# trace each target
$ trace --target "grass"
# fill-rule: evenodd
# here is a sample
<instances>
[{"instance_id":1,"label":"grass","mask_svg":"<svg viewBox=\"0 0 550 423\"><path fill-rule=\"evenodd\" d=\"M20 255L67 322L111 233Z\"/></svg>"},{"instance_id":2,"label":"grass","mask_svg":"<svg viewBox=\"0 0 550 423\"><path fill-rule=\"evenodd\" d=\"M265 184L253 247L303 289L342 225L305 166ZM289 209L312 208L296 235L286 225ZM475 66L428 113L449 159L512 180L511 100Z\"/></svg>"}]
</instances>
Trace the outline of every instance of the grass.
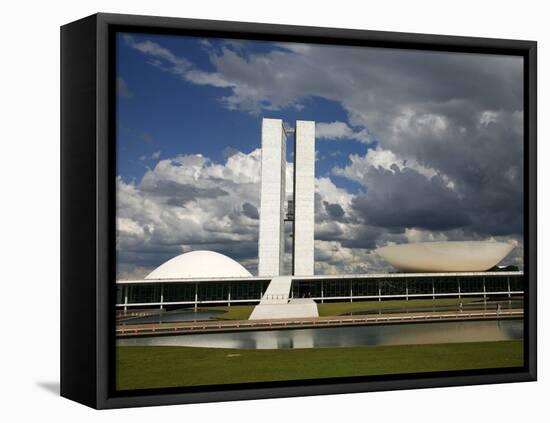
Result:
<instances>
[{"instance_id":1,"label":"grass","mask_svg":"<svg viewBox=\"0 0 550 423\"><path fill-rule=\"evenodd\" d=\"M247 320L252 312L255 306L253 305L235 305L231 306L220 306L208 307L202 310L212 310L225 311L224 315L217 315L214 319L231 320Z\"/></svg>"},{"instance_id":2,"label":"grass","mask_svg":"<svg viewBox=\"0 0 550 423\"><path fill-rule=\"evenodd\" d=\"M318 305L319 316L336 316L346 313L359 311L376 312L380 310L385 310L394 308L443 306L452 305L457 305L461 302L465 304L472 302L481 300L481 298L439 298L435 299L428 299L395 300L381 301L340 302L319 304Z\"/></svg>"},{"instance_id":3,"label":"grass","mask_svg":"<svg viewBox=\"0 0 550 423\"><path fill-rule=\"evenodd\" d=\"M523 341L500 341L492 342L367 347L270 350L226 349L158 346L138 347L117 347L117 389L124 390L268 381L325 378L366 375L378 375L455 370L512 367L523 366Z\"/></svg>"},{"instance_id":4,"label":"grass","mask_svg":"<svg viewBox=\"0 0 550 423\"><path fill-rule=\"evenodd\" d=\"M436 306L453 305L458 304L462 301L464 304L475 301L479 301L481 298L466 298L460 299L456 298L438 299L429 299L399 300L379 301L371 301L341 302L318 304L319 316L334 316L355 311L363 311L374 312L394 308L428 306L426 307ZM232 306L215 306L203 308L203 310L214 310L225 311L224 314L216 316L215 319L232 320L247 320L254 309L254 305L234 305Z\"/></svg>"}]
</instances>

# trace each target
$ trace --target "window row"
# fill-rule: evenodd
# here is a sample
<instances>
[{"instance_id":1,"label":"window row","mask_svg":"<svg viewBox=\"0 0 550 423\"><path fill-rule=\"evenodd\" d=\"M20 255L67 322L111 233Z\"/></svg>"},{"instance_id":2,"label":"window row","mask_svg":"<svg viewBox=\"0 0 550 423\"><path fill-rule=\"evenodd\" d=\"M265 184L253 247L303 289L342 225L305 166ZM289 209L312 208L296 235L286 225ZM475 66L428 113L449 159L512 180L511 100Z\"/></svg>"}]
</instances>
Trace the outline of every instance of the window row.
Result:
<instances>
[{"instance_id":1,"label":"window row","mask_svg":"<svg viewBox=\"0 0 550 423\"><path fill-rule=\"evenodd\" d=\"M325 297L374 296L429 294L455 293L494 292L522 291L523 287L523 277L499 277L446 277L395 279L334 280L334 279L321 281L299 280L292 282L292 294L294 298Z\"/></svg>"},{"instance_id":2,"label":"window row","mask_svg":"<svg viewBox=\"0 0 550 423\"><path fill-rule=\"evenodd\" d=\"M121 285L117 286L117 304L124 304L127 296L127 301L129 304L136 303L154 303L161 302L161 296L163 302L194 302L195 298L199 301L234 300L259 300L267 287L269 281L256 281L252 282L225 282L189 284L189 283L158 285L160 284L148 285Z\"/></svg>"},{"instance_id":3,"label":"window row","mask_svg":"<svg viewBox=\"0 0 550 423\"><path fill-rule=\"evenodd\" d=\"M504 276L496 277L433 277L398 279L357 279L351 280L341 279L319 280L296 280L292 282L291 296L295 298L319 298L359 296L402 296L420 294L467 293L523 291L523 277L519 276L510 277ZM162 297L164 302L194 302L196 297L197 301L236 300L259 300L267 288L269 281L236 282L178 283L165 284L117 285L117 304L124 304L127 296L127 303L155 303L160 302Z\"/></svg>"}]
</instances>

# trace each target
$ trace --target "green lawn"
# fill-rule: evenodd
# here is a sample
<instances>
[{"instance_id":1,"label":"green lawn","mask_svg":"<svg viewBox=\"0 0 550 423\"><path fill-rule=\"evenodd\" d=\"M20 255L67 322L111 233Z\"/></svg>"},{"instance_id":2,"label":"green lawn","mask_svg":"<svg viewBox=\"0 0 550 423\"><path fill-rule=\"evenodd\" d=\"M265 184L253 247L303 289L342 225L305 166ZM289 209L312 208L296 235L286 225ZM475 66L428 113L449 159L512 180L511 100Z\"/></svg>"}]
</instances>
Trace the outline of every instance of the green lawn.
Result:
<instances>
[{"instance_id":1,"label":"green lawn","mask_svg":"<svg viewBox=\"0 0 550 423\"><path fill-rule=\"evenodd\" d=\"M376 312L379 310L385 310L394 308L442 306L449 305L456 305L460 303L466 304L470 302L479 301L483 298L439 298L435 299L428 299L399 300L379 301L367 301L345 302L341 302L318 304L319 316L334 316L355 311L361 311Z\"/></svg>"},{"instance_id":2,"label":"green lawn","mask_svg":"<svg viewBox=\"0 0 550 423\"><path fill-rule=\"evenodd\" d=\"M386 309L406 307L416 307L438 305L442 306L459 304L461 301L465 304L469 302L478 301L482 298L466 298L460 299L456 298L438 299L435 300L431 299L400 300L378 301L371 301L341 302L318 304L319 316L334 316L355 311L364 311L375 312ZM218 319L237 320L247 320L254 309L254 305L234 305L232 306L214 306L201 308L204 310L216 310L225 311L226 313L215 317Z\"/></svg>"},{"instance_id":3,"label":"green lawn","mask_svg":"<svg viewBox=\"0 0 550 423\"><path fill-rule=\"evenodd\" d=\"M215 319L230 320L247 320L252 312L255 306L253 305L235 305L231 306L221 306L207 307L202 310L212 310L225 311L225 313L221 315L216 316Z\"/></svg>"},{"instance_id":4,"label":"green lawn","mask_svg":"<svg viewBox=\"0 0 550 423\"><path fill-rule=\"evenodd\" d=\"M523 366L523 341L502 341L495 342L366 347L275 350L252 350L156 346L142 347L117 347L117 389L132 389L189 386L246 382L320 378L365 375L382 375L387 374Z\"/></svg>"}]
</instances>

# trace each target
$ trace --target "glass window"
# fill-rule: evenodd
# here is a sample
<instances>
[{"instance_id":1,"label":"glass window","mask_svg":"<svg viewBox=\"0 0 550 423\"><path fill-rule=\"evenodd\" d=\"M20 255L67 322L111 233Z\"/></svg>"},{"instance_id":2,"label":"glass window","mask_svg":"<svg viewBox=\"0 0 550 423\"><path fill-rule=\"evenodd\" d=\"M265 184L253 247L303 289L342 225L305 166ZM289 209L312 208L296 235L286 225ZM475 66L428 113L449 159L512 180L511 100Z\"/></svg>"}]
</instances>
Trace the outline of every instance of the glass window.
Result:
<instances>
[{"instance_id":1,"label":"glass window","mask_svg":"<svg viewBox=\"0 0 550 423\"><path fill-rule=\"evenodd\" d=\"M423 277L425 278L410 278L408 281L408 291L409 295L420 294L429 294L433 293L433 289L432 282L431 278Z\"/></svg>"},{"instance_id":2,"label":"glass window","mask_svg":"<svg viewBox=\"0 0 550 423\"><path fill-rule=\"evenodd\" d=\"M160 302L160 285L143 285L129 285L128 303L143 303Z\"/></svg>"},{"instance_id":3,"label":"glass window","mask_svg":"<svg viewBox=\"0 0 550 423\"><path fill-rule=\"evenodd\" d=\"M116 304L120 304L124 303L124 295L125 285L117 285L116 288Z\"/></svg>"},{"instance_id":4,"label":"glass window","mask_svg":"<svg viewBox=\"0 0 550 423\"><path fill-rule=\"evenodd\" d=\"M268 284L263 281L260 282L256 281L252 281L248 282L234 282L230 283L231 296L231 300L259 300L261 296L265 290Z\"/></svg>"},{"instance_id":5,"label":"glass window","mask_svg":"<svg viewBox=\"0 0 550 423\"><path fill-rule=\"evenodd\" d=\"M374 296L378 295L378 279L363 279L361 280L356 280L352 281L353 295L356 296Z\"/></svg>"},{"instance_id":6,"label":"glass window","mask_svg":"<svg viewBox=\"0 0 550 423\"><path fill-rule=\"evenodd\" d=\"M458 293L458 278L450 276L446 277L434 278L434 283L435 293Z\"/></svg>"},{"instance_id":7,"label":"glass window","mask_svg":"<svg viewBox=\"0 0 550 423\"><path fill-rule=\"evenodd\" d=\"M460 277L460 287L461 293L472 293L474 292L479 293L483 293L483 277L473 276L472 277L468 276L469 277Z\"/></svg>"},{"instance_id":8,"label":"glass window","mask_svg":"<svg viewBox=\"0 0 550 423\"><path fill-rule=\"evenodd\" d=\"M164 284L163 293L163 302L174 302L195 301L195 283L179 284L171 283L169 284Z\"/></svg>"},{"instance_id":9,"label":"glass window","mask_svg":"<svg viewBox=\"0 0 550 423\"><path fill-rule=\"evenodd\" d=\"M515 275L513 276L509 276L510 283L510 287L511 291L523 291L524 289L524 279L523 275Z\"/></svg>"},{"instance_id":10,"label":"glass window","mask_svg":"<svg viewBox=\"0 0 550 423\"><path fill-rule=\"evenodd\" d=\"M506 276L489 276L485 278L486 290L488 292L508 292L508 282Z\"/></svg>"},{"instance_id":11,"label":"glass window","mask_svg":"<svg viewBox=\"0 0 550 423\"><path fill-rule=\"evenodd\" d=\"M228 284L221 282L209 282L205 283L198 283L198 301L213 300L227 300L229 291L228 290Z\"/></svg>"},{"instance_id":12,"label":"glass window","mask_svg":"<svg viewBox=\"0 0 550 423\"><path fill-rule=\"evenodd\" d=\"M406 284L404 278L391 278L393 279L380 280L380 291L382 296L389 295L406 295Z\"/></svg>"},{"instance_id":13,"label":"glass window","mask_svg":"<svg viewBox=\"0 0 550 423\"><path fill-rule=\"evenodd\" d=\"M338 279L334 280L332 279L324 281L324 297L349 297L350 295L351 284L351 280L340 280Z\"/></svg>"},{"instance_id":14,"label":"glass window","mask_svg":"<svg viewBox=\"0 0 550 423\"><path fill-rule=\"evenodd\" d=\"M307 280L305 281L293 281L293 292L294 298L306 298L321 297L321 290L322 280ZM324 295L326 296L326 292Z\"/></svg>"}]
</instances>

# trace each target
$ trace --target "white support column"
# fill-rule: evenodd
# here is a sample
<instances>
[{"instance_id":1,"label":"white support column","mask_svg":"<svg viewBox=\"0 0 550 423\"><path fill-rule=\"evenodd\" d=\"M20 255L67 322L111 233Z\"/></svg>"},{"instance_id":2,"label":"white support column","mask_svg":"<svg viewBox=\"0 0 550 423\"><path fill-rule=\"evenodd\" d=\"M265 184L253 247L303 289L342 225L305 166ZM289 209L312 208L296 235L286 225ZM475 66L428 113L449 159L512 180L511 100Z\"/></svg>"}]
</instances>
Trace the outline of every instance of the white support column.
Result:
<instances>
[{"instance_id":1,"label":"white support column","mask_svg":"<svg viewBox=\"0 0 550 423\"><path fill-rule=\"evenodd\" d=\"M487 299L486 294L486 286L485 277L482 278L483 282L483 289L484 305L486 306Z\"/></svg>"},{"instance_id":2,"label":"white support column","mask_svg":"<svg viewBox=\"0 0 550 423\"><path fill-rule=\"evenodd\" d=\"M194 311L197 312L198 306L198 285L199 284L195 283L195 296L194 307Z\"/></svg>"},{"instance_id":3,"label":"white support column","mask_svg":"<svg viewBox=\"0 0 550 423\"><path fill-rule=\"evenodd\" d=\"M260 204L259 241L258 260L258 276L280 276L284 270L284 206L286 198L285 186L286 172L286 136L283 129L283 122L279 119L263 119L262 120L262 140Z\"/></svg>"},{"instance_id":4,"label":"white support column","mask_svg":"<svg viewBox=\"0 0 550 423\"><path fill-rule=\"evenodd\" d=\"M315 121L296 121L294 152L294 221L293 228L294 232L293 247L293 275L314 275L314 219L315 163Z\"/></svg>"},{"instance_id":5,"label":"white support column","mask_svg":"<svg viewBox=\"0 0 550 423\"><path fill-rule=\"evenodd\" d=\"M127 311L128 298L128 294L129 286L127 285L125 285L125 290L124 307L124 313L128 312Z\"/></svg>"},{"instance_id":6,"label":"white support column","mask_svg":"<svg viewBox=\"0 0 550 423\"><path fill-rule=\"evenodd\" d=\"M507 280L508 296L509 300L511 297L511 291L510 278L508 275Z\"/></svg>"},{"instance_id":7,"label":"white support column","mask_svg":"<svg viewBox=\"0 0 550 423\"><path fill-rule=\"evenodd\" d=\"M163 308L164 296L164 284L161 284L160 287L161 292L160 293L160 310L164 309Z\"/></svg>"},{"instance_id":8,"label":"white support column","mask_svg":"<svg viewBox=\"0 0 550 423\"><path fill-rule=\"evenodd\" d=\"M231 306L231 283L228 283L228 306Z\"/></svg>"},{"instance_id":9,"label":"white support column","mask_svg":"<svg viewBox=\"0 0 550 423\"><path fill-rule=\"evenodd\" d=\"M324 303L324 284L322 279L321 282L321 303Z\"/></svg>"}]
</instances>

